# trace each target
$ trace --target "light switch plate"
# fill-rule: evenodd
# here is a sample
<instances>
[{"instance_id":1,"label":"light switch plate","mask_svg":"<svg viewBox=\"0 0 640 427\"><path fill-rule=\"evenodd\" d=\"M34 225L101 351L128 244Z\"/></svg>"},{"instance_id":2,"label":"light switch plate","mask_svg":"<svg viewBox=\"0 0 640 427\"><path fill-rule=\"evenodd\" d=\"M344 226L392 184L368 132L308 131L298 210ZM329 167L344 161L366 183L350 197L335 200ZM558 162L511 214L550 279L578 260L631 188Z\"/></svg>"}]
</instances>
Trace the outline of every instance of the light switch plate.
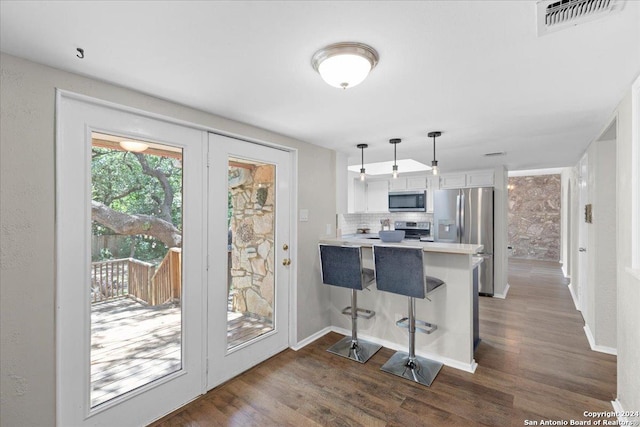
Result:
<instances>
[{"instance_id":1,"label":"light switch plate","mask_svg":"<svg viewBox=\"0 0 640 427\"><path fill-rule=\"evenodd\" d=\"M299 221L302 222L308 222L309 218L309 213L308 209L300 209L299 214Z\"/></svg>"}]
</instances>

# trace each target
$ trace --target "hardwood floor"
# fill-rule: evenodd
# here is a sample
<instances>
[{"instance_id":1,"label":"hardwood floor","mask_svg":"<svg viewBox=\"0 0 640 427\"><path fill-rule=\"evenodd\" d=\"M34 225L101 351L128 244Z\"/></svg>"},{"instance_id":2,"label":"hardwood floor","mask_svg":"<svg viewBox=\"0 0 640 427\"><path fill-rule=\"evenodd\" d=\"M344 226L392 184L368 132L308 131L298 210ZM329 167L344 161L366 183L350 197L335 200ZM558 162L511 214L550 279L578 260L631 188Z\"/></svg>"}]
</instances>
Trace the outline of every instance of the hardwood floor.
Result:
<instances>
[{"instance_id":1,"label":"hardwood floor","mask_svg":"<svg viewBox=\"0 0 640 427\"><path fill-rule=\"evenodd\" d=\"M480 332L482 340L476 353L478 365L475 375L444 366L430 389L379 371L380 367L394 352L384 348L364 365L330 354L324 350L342 337L332 332L297 352L288 349L216 389L152 425L156 426L308 426L319 425L342 426L456 426L486 425L493 426L524 426L526 420L565 420L590 420L582 415L586 411L612 411L610 401L616 398L616 357L591 351L583 331L583 320L575 308L557 263L510 259L509 273L510 290L507 299L480 298Z\"/></svg>"}]
</instances>

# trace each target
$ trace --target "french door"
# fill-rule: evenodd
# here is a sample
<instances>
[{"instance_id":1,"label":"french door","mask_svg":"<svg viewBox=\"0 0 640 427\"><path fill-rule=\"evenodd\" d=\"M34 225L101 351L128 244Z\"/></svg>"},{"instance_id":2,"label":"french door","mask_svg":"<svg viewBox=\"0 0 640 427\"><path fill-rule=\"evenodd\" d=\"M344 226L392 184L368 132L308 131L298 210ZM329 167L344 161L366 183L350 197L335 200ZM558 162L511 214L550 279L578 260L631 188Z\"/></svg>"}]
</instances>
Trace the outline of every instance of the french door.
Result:
<instances>
[{"instance_id":1,"label":"french door","mask_svg":"<svg viewBox=\"0 0 640 427\"><path fill-rule=\"evenodd\" d=\"M96 100L64 92L57 93L56 178L56 280L57 426L131 426L144 425L181 406L204 391L205 379L203 362L205 319L206 241L204 236L206 204L206 133L132 110L124 110Z\"/></svg>"},{"instance_id":2,"label":"french door","mask_svg":"<svg viewBox=\"0 0 640 427\"><path fill-rule=\"evenodd\" d=\"M289 288L291 263L290 226L290 152L215 134L209 134L209 172L208 249L209 253L208 284L208 361L207 390L214 387L288 347L289 329Z\"/></svg>"},{"instance_id":3,"label":"french door","mask_svg":"<svg viewBox=\"0 0 640 427\"><path fill-rule=\"evenodd\" d=\"M145 113L59 90L57 94L56 179L56 318L57 426L142 426L168 413L224 381L289 347L290 219L291 152L213 134Z\"/></svg>"}]
</instances>

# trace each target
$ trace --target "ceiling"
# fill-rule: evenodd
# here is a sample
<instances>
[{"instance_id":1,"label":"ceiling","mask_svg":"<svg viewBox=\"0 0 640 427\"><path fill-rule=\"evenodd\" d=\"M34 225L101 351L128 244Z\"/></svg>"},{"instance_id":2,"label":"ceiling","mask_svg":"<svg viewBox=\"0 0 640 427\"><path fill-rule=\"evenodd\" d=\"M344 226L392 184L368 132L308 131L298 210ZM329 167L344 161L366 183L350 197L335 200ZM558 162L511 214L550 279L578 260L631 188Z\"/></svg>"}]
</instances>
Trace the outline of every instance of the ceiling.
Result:
<instances>
[{"instance_id":1,"label":"ceiling","mask_svg":"<svg viewBox=\"0 0 640 427\"><path fill-rule=\"evenodd\" d=\"M412 158L430 165L433 145L426 132L440 129L443 134L437 141L437 155L442 172L486 168L504 164L511 170L574 166L585 148L608 126L612 113L640 71L640 2L627 1L622 12L539 37L536 32L536 1L337 1L127 2L0 1L0 49L6 53L129 88L349 154L349 164L361 162L357 143L368 143L364 162L391 160L394 154L389 138L402 138L397 158ZM317 49L338 41L359 41L373 46L380 54L380 63L361 85L345 91L328 86L310 66L311 57ZM506 151L506 156L482 157L484 153ZM85 59L76 58L78 46L85 50Z\"/></svg>"}]
</instances>

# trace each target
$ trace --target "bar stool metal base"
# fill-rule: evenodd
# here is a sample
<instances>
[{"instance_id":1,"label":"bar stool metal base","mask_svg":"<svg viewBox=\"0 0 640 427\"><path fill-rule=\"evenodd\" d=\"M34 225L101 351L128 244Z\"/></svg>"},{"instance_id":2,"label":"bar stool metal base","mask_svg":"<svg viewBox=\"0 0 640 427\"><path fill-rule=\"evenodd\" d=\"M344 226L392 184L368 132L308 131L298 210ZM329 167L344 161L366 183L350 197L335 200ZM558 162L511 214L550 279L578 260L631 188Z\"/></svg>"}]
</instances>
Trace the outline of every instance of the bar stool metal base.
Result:
<instances>
[{"instance_id":1,"label":"bar stool metal base","mask_svg":"<svg viewBox=\"0 0 640 427\"><path fill-rule=\"evenodd\" d=\"M444 364L432 360L417 356L410 362L409 353L398 351L381 367L382 371L393 374L418 383L428 386L430 386Z\"/></svg>"},{"instance_id":2,"label":"bar stool metal base","mask_svg":"<svg viewBox=\"0 0 640 427\"><path fill-rule=\"evenodd\" d=\"M370 358L381 348L381 346L370 342L358 339L355 345L351 336L347 336L326 350L329 352L364 364Z\"/></svg>"}]
</instances>

